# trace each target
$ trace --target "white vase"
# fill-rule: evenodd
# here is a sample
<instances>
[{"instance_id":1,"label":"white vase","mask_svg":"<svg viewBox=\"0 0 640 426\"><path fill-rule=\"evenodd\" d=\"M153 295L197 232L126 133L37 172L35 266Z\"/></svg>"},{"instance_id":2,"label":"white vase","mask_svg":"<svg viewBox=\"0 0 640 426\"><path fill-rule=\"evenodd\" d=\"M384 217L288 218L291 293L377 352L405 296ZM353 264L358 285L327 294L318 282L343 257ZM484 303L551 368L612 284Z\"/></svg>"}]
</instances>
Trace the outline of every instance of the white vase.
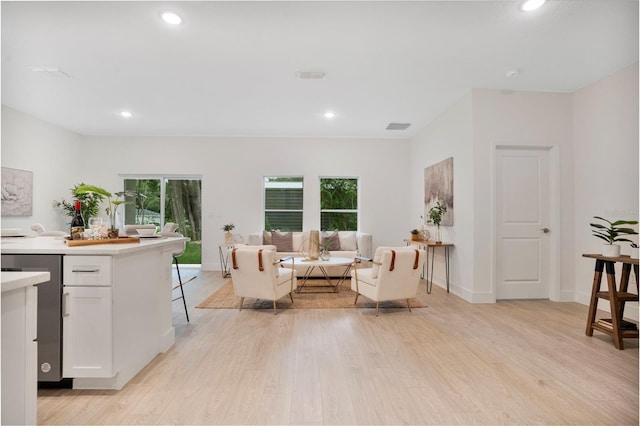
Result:
<instances>
[{"instance_id":1,"label":"white vase","mask_svg":"<svg viewBox=\"0 0 640 426\"><path fill-rule=\"evenodd\" d=\"M606 244L604 245L603 245L601 254L604 256L609 257L619 257L620 255L620 245L614 244Z\"/></svg>"}]
</instances>

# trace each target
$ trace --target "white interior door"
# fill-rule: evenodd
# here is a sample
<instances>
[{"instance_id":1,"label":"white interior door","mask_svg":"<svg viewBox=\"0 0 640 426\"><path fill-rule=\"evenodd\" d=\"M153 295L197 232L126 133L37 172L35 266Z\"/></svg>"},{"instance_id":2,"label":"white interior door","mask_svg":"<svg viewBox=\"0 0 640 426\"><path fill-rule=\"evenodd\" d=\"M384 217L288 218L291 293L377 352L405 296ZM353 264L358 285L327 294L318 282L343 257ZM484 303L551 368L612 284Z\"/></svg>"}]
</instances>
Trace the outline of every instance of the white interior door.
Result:
<instances>
[{"instance_id":1,"label":"white interior door","mask_svg":"<svg viewBox=\"0 0 640 426\"><path fill-rule=\"evenodd\" d=\"M497 149L496 170L496 299L532 299L549 298L550 262L550 224L549 151L544 149L503 149Z\"/></svg>"}]
</instances>

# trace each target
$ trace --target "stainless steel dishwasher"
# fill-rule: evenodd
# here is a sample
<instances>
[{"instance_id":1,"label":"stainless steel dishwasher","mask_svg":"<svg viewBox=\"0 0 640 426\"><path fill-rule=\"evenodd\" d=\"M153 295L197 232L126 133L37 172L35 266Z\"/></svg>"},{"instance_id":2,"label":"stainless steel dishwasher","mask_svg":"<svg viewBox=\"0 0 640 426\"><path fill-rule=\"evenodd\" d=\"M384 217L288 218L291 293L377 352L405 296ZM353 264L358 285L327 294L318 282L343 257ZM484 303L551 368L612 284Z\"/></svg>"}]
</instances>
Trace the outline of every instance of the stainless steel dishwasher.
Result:
<instances>
[{"instance_id":1,"label":"stainless steel dishwasher","mask_svg":"<svg viewBox=\"0 0 640 426\"><path fill-rule=\"evenodd\" d=\"M37 318L38 365L38 382L60 382L62 378L62 301L62 271L63 255L25 254L1 254L1 271L50 271L50 280L38 285Z\"/></svg>"}]
</instances>

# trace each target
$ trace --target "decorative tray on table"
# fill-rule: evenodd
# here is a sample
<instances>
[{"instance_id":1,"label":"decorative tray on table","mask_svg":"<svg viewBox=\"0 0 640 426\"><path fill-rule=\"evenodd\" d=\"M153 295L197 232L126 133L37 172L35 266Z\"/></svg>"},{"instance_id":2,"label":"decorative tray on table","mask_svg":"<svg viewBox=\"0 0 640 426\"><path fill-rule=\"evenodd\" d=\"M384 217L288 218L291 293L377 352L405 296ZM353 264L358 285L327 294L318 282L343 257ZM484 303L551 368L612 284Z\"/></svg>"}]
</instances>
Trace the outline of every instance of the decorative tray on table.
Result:
<instances>
[{"instance_id":1,"label":"decorative tray on table","mask_svg":"<svg viewBox=\"0 0 640 426\"><path fill-rule=\"evenodd\" d=\"M72 240L68 238L65 238L65 242L69 247L78 246L82 246L104 244L133 244L140 243L140 239L136 238L132 238L127 236L128 237L121 237L109 239L91 240Z\"/></svg>"}]
</instances>

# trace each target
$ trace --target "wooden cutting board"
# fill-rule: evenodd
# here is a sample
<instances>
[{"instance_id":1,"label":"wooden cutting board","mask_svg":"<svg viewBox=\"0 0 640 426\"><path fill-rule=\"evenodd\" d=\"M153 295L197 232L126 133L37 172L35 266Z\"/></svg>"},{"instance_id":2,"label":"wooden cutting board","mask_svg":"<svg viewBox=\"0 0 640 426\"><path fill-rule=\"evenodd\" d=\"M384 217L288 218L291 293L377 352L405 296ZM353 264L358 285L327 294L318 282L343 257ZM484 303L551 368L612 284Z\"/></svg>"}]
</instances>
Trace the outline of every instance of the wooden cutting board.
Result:
<instances>
[{"instance_id":1,"label":"wooden cutting board","mask_svg":"<svg viewBox=\"0 0 640 426\"><path fill-rule=\"evenodd\" d=\"M75 240L65 239L66 244L71 247L76 246L83 246L105 244L133 244L140 243L140 238L122 237L115 239L89 240Z\"/></svg>"}]
</instances>

